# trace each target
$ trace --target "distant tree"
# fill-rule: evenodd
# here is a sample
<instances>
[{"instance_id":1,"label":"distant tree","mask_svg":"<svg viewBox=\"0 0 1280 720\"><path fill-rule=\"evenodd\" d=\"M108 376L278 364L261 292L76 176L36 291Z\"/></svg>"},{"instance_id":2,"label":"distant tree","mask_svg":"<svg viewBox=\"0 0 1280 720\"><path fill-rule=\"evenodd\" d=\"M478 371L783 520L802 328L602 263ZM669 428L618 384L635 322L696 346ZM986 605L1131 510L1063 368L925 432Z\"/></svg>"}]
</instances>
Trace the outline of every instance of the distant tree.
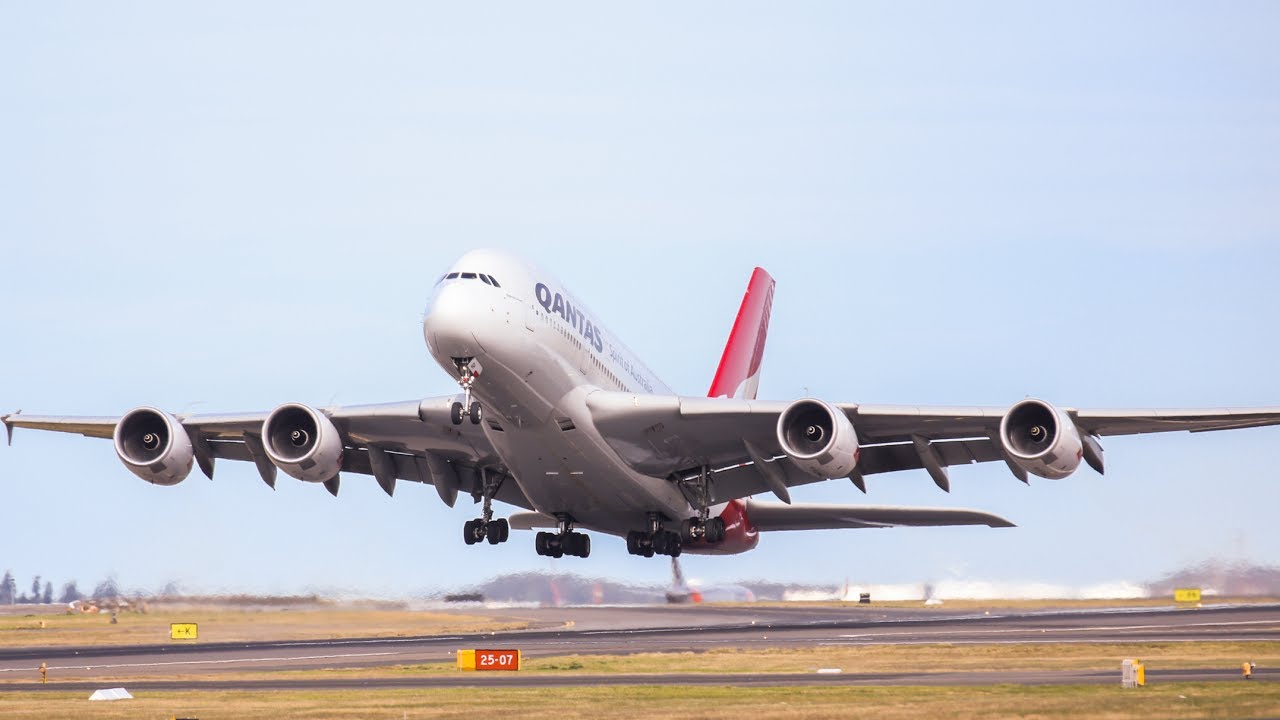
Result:
<instances>
[{"instance_id":1,"label":"distant tree","mask_svg":"<svg viewBox=\"0 0 1280 720\"><path fill-rule=\"evenodd\" d=\"M41 595L41 577L37 574L32 581L31 592L27 602L34 603L38 603Z\"/></svg>"},{"instance_id":2,"label":"distant tree","mask_svg":"<svg viewBox=\"0 0 1280 720\"><path fill-rule=\"evenodd\" d=\"M92 597L100 599L115 598L120 595L117 583L114 577L109 577L97 584L93 592Z\"/></svg>"},{"instance_id":3,"label":"distant tree","mask_svg":"<svg viewBox=\"0 0 1280 720\"><path fill-rule=\"evenodd\" d=\"M0 604L14 604L16 600L16 582L11 572L7 570L1 580L0 578Z\"/></svg>"},{"instance_id":4,"label":"distant tree","mask_svg":"<svg viewBox=\"0 0 1280 720\"><path fill-rule=\"evenodd\" d=\"M76 582L73 580L64 585L62 591L59 602L68 603L83 599L83 595L78 590Z\"/></svg>"},{"instance_id":5,"label":"distant tree","mask_svg":"<svg viewBox=\"0 0 1280 720\"><path fill-rule=\"evenodd\" d=\"M49 604L53 602L53 588L52 583L47 581L45 584L43 593L41 599L44 604Z\"/></svg>"}]
</instances>

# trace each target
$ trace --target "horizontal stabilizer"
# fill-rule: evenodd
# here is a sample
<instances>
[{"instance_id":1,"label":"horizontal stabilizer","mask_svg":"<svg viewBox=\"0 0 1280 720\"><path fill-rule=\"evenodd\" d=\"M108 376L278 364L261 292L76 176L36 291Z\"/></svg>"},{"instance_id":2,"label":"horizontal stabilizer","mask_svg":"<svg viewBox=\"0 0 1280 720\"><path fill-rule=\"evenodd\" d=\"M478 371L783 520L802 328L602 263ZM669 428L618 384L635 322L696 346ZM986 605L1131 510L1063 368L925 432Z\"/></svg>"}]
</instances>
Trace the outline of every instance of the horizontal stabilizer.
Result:
<instances>
[{"instance_id":1,"label":"horizontal stabilizer","mask_svg":"<svg viewBox=\"0 0 1280 720\"><path fill-rule=\"evenodd\" d=\"M997 515L974 510L962 509L889 506L794 504L764 503L748 500L746 504L746 515L758 531L811 530L827 529L983 525L991 527L1016 527L1013 523Z\"/></svg>"}]
</instances>

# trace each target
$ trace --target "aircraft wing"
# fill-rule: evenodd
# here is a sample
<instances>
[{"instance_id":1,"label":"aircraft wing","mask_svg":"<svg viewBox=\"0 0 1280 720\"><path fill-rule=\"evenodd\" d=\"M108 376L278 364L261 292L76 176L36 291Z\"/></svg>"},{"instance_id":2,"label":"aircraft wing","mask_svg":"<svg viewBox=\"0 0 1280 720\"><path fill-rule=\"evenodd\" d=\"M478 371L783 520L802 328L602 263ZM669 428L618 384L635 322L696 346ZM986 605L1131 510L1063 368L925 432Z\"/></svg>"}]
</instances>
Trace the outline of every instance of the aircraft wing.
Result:
<instances>
[{"instance_id":1,"label":"aircraft wing","mask_svg":"<svg viewBox=\"0 0 1280 720\"><path fill-rule=\"evenodd\" d=\"M741 399L636 395L620 392L597 391L588 396L587 404L596 426L610 446L635 469L652 475L686 477L707 466L713 474L713 501L721 502L761 492L772 492L787 501L786 488L827 479L806 474L785 455L777 437L778 419L792 403ZM1003 460L1020 480L1027 474L1010 461L999 438L999 426L1009 407L938 407L831 403L831 407L844 414L856 431L860 453L857 469L850 477L864 491L863 476L924 467L943 490L949 489L945 468L950 466ZM1065 408L1061 411L1073 422L1086 443L1096 448L1097 467L1101 468L1101 450L1092 439L1103 436L1176 431L1196 432L1280 425L1280 407L1188 410L1118 409L1097 410Z\"/></svg>"},{"instance_id":2,"label":"aircraft wing","mask_svg":"<svg viewBox=\"0 0 1280 720\"><path fill-rule=\"evenodd\" d=\"M1001 517L977 510L913 507L768 503L746 500L747 516L756 529L762 532L792 530L851 529L898 527L984 525L990 527L1016 527L1013 523Z\"/></svg>"},{"instance_id":3,"label":"aircraft wing","mask_svg":"<svg viewBox=\"0 0 1280 720\"><path fill-rule=\"evenodd\" d=\"M434 485L444 501L452 507L458 492L477 493L481 468L499 469L502 463L479 425L452 425L448 410L457 397L449 396L393 403L326 408L320 411L331 420L344 439L342 471L374 476L389 495L393 492L395 479ZM261 435L268 412L230 414L174 414L191 439L201 469L212 478L215 459L253 462L265 482L274 487L276 468L264 454ZM15 427L78 434L90 437L111 438L120 417L37 416L18 413L1 417L11 440ZM528 508L528 503L514 483L505 483L495 499Z\"/></svg>"}]
</instances>

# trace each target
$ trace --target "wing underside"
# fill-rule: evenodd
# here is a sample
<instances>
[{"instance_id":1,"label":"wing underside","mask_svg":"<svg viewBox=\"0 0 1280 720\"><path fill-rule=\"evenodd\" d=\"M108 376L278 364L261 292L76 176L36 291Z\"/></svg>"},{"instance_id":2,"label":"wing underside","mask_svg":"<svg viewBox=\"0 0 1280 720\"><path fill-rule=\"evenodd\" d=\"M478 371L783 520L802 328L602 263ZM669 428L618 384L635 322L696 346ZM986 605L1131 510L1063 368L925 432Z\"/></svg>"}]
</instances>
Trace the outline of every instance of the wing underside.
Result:
<instances>
[{"instance_id":1,"label":"wing underside","mask_svg":"<svg viewBox=\"0 0 1280 720\"><path fill-rule=\"evenodd\" d=\"M777 438L778 419L791 403L739 399L636 395L599 390L586 400L596 426L607 442L631 467L648 474L688 481L708 469L712 480L710 491L716 503L769 491L788 501L786 488L830 479L807 474L786 456ZM949 490L947 467L1003 461L1018 478L1026 481L1027 473L1012 462L999 438L1001 422L1009 407L946 407L831 404L847 417L857 434L860 456L851 480L865 492L865 476L924 468L942 489ZM1180 431L1199 432L1280 425L1280 407L1183 410L1119 409L1115 410L1063 409L1087 445L1104 436Z\"/></svg>"},{"instance_id":2,"label":"wing underside","mask_svg":"<svg viewBox=\"0 0 1280 720\"><path fill-rule=\"evenodd\" d=\"M963 509L915 507L801 504L765 503L748 500L746 504L747 516L756 529L763 532L797 530L844 529L981 525L991 527L1015 527L1013 523L999 516L980 511Z\"/></svg>"},{"instance_id":3,"label":"wing underside","mask_svg":"<svg viewBox=\"0 0 1280 720\"><path fill-rule=\"evenodd\" d=\"M393 493L396 480L432 484L446 503L452 506L458 494L479 495L483 482L483 472L505 474L505 469L481 427L468 424L453 426L448 415L454 396L396 403L329 408L322 411L343 435L342 472L373 476L388 494ZM263 452L261 432L268 413L184 415L175 416L190 437L201 469L212 478L216 459L254 463L264 482L274 487L277 470ZM119 417L32 416L18 413L2 418L11 439L14 427L69 433L99 438L112 438ZM514 482L502 482L495 499L527 509L529 504Z\"/></svg>"}]
</instances>

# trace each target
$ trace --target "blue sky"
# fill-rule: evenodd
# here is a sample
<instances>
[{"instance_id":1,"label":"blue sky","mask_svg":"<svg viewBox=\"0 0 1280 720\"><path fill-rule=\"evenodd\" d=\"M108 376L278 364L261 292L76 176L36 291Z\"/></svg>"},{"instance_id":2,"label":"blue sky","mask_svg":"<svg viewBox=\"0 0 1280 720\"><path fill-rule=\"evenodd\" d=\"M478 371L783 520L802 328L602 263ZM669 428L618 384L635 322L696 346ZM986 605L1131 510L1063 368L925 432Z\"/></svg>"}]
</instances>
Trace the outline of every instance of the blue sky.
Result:
<instances>
[{"instance_id":1,"label":"blue sky","mask_svg":"<svg viewBox=\"0 0 1280 720\"><path fill-rule=\"evenodd\" d=\"M784 400L806 392L837 401L1002 405L1032 394L1062 405L1109 407L1279 405L1275 277L1280 251L1280 49L1273 40L1280 13L1275 3L853 4L501 4L482 7L388 2L367 5L6 3L0 15L0 409L114 415L144 402L175 411L259 410L287 401L361 403L451 393L455 385L428 358L418 323L434 276L467 249L488 245L519 251L552 270L670 385L687 395L705 392L752 266L766 266L779 282L760 394ZM429 487L404 486L389 500L370 478L349 477L339 498L284 477L272 493L249 466L222 463L213 483L196 474L175 488L148 487L123 469L108 442L22 431L0 455L0 563L26 584L34 573L88 584L112 572L128 587L292 591L318 586L394 595L476 581L498 572L553 567L640 581L666 581L667 564L627 556L621 540L598 538L591 559L543 560L523 533L504 546L463 547L460 530L472 507L444 508ZM990 509L1019 523L1017 530L945 529L772 534L742 557L687 559L687 574L706 579L897 582L964 577L1081 583L1146 578L1213 555L1277 564L1280 546L1268 532L1280 502L1275 456L1280 429L1108 440L1108 473L1021 485L1001 465L955 469L949 497L920 472L870 478L866 498L844 481L794 491L797 501L948 505Z\"/></svg>"}]
</instances>

